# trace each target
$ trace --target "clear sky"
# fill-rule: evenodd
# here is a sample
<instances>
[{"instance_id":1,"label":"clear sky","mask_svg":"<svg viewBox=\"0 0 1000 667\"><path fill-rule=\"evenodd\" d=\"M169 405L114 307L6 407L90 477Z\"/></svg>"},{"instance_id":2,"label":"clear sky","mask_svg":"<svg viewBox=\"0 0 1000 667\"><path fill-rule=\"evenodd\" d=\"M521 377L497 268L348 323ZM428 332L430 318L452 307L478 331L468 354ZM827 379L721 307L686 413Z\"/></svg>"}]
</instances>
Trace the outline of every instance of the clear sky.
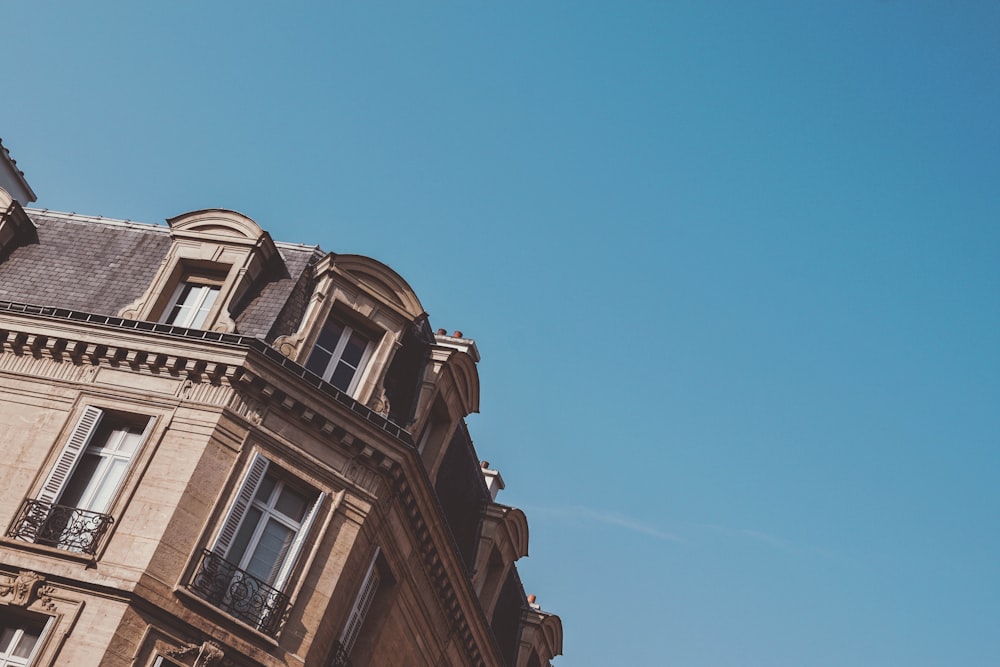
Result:
<instances>
[{"instance_id":1,"label":"clear sky","mask_svg":"<svg viewBox=\"0 0 1000 667\"><path fill-rule=\"evenodd\" d=\"M206 206L239 209L281 239L374 256L398 270L418 292L435 328L460 329L481 347L482 413L469 419L479 453L501 470L508 486L498 500L527 510L531 556L518 563L527 589L565 622L565 653L556 666L665 665L680 667L996 667L1000 662L1000 2L765 2L636 2L2 3L0 135L39 195L38 207L152 222Z\"/></svg>"}]
</instances>

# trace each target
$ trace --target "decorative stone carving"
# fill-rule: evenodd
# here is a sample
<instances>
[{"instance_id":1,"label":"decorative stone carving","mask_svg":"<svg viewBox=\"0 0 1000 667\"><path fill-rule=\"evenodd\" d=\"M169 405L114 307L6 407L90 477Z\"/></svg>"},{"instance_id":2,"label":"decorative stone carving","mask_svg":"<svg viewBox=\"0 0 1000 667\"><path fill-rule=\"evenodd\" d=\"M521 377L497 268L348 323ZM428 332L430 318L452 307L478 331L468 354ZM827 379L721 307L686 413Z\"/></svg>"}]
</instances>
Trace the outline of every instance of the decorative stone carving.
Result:
<instances>
[{"instance_id":1,"label":"decorative stone carving","mask_svg":"<svg viewBox=\"0 0 1000 667\"><path fill-rule=\"evenodd\" d=\"M360 488L374 495L378 496L381 479L378 473L367 467L355 459L351 459L342 470L342 474Z\"/></svg>"},{"instance_id":2,"label":"decorative stone carving","mask_svg":"<svg viewBox=\"0 0 1000 667\"><path fill-rule=\"evenodd\" d=\"M388 396L383 386L380 391L380 395L374 396L369 406L372 410L381 416L387 418L390 412L390 404Z\"/></svg>"},{"instance_id":3,"label":"decorative stone carving","mask_svg":"<svg viewBox=\"0 0 1000 667\"><path fill-rule=\"evenodd\" d=\"M0 597L11 597L7 602L14 605L24 607L30 604L40 584L45 581L45 577L33 571L21 571L15 579L8 585L0 585Z\"/></svg>"},{"instance_id":4,"label":"decorative stone carving","mask_svg":"<svg viewBox=\"0 0 1000 667\"><path fill-rule=\"evenodd\" d=\"M196 644L190 643L178 648L167 650L166 654L171 657L180 658L190 657L195 656L194 667L209 666L222 661L224 657L224 653L218 645L210 641L206 641L201 644Z\"/></svg>"},{"instance_id":5,"label":"decorative stone carving","mask_svg":"<svg viewBox=\"0 0 1000 667\"><path fill-rule=\"evenodd\" d=\"M54 595L55 591L54 587L49 584L38 589L38 595L44 609L51 612L56 612L57 608L55 602L51 596Z\"/></svg>"}]
</instances>

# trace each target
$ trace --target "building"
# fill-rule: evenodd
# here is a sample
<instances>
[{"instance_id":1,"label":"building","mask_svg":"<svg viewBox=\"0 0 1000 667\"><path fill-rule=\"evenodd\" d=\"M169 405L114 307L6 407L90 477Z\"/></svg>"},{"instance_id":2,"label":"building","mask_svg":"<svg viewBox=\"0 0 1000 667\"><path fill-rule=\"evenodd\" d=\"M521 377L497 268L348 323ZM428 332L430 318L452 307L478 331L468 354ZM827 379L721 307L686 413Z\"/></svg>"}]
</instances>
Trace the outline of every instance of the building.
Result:
<instances>
[{"instance_id":1,"label":"building","mask_svg":"<svg viewBox=\"0 0 1000 667\"><path fill-rule=\"evenodd\" d=\"M459 332L434 331L415 293L393 269L365 256L325 253L317 247L276 242L252 220L231 210L201 210L173 217L163 226L25 208L35 195L5 150L0 150L0 488L0 667L32 665L182 666L470 666L543 667L561 652L562 622L526 596L515 563L528 552L528 526L523 512L495 501L504 480L477 456L464 417L479 410L478 348Z\"/></svg>"}]
</instances>

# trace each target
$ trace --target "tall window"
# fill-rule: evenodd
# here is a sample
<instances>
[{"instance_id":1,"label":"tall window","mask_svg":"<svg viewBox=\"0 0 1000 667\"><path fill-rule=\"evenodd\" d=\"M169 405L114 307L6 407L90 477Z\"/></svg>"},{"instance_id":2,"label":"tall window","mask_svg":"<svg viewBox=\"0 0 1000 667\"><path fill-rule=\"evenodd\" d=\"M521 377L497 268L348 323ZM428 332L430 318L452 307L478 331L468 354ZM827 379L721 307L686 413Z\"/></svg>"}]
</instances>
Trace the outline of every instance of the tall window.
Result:
<instances>
[{"instance_id":1,"label":"tall window","mask_svg":"<svg viewBox=\"0 0 1000 667\"><path fill-rule=\"evenodd\" d=\"M188 328L201 328L205 322L210 311L220 291L220 285L204 284L192 282L184 282L179 285L175 294L163 317L163 323Z\"/></svg>"},{"instance_id":2,"label":"tall window","mask_svg":"<svg viewBox=\"0 0 1000 667\"><path fill-rule=\"evenodd\" d=\"M369 566L341 637L340 642L344 654L349 656L360 633L368 613L379 587L381 578L378 569L377 561L380 551L378 547Z\"/></svg>"},{"instance_id":3,"label":"tall window","mask_svg":"<svg viewBox=\"0 0 1000 667\"><path fill-rule=\"evenodd\" d=\"M25 667L31 664L49 619L45 616L23 612L7 607L0 607L0 667Z\"/></svg>"},{"instance_id":4,"label":"tall window","mask_svg":"<svg viewBox=\"0 0 1000 667\"><path fill-rule=\"evenodd\" d=\"M60 504L91 512L105 513L109 510L115 494L119 488L141 443L148 420L136 419L115 415L102 419L89 444L83 453L58 500Z\"/></svg>"},{"instance_id":5,"label":"tall window","mask_svg":"<svg viewBox=\"0 0 1000 667\"><path fill-rule=\"evenodd\" d=\"M306 364L307 368L343 391L352 394L356 388L373 348L373 341L365 334L331 316L327 321L320 333L314 348Z\"/></svg>"},{"instance_id":6,"label":"tall window","mask_svg":"<svg viewBox=\"0 0 1000 667\"><path fill-rule=\"evenodd\" d=\"M269 634L276 634L288 600L283 590L301 551L306 537L325 495L307 489L295 480L271 468L269 460L257 453L254 458L212 548L203 552L202 559L189 586L194 592L235 617Z\"/></svg>"},{"instance_id":7,"label":"tall window","mask_svg":"<svg viewBox=\"0 0 1000 667\"><path fill-rule=\"evenodd\" d=\"M101 538L113 522L108 512L153 421L149 417L108 411L86 406L35 499L26 499L9 533L14 537L78 552L94 554Z\"/></svg>"},{"instance_id":8,"label":"tall window","mask_svg":"<svg viewBox=\"0 0 1000 667\"><path fill-rule=\"evenodd\" d=\"M297 535L301 530L310 502L305 494L293 488L286 482L268 474L259 486L233 542L228 550L227 558L249 574L271 585L275 583L282 565Z\"/></svg>"}]
</instances>

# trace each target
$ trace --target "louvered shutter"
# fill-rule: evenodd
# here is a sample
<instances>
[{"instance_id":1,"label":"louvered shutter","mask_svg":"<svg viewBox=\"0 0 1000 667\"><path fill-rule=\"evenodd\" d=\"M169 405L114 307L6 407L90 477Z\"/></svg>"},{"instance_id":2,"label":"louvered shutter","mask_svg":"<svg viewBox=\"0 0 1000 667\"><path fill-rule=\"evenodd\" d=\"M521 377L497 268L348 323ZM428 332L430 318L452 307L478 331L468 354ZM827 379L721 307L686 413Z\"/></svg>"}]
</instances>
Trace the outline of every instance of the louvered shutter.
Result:
<instances>
[{"instance_id":1,"label":"louvered shutter","mask_svg":"<svg viewBox=\"0 0 1000 667\"><path fill-rule=\"evenodd\" d=\"M235 500L232 505L212 548L213 553L225 558L242 520L267 471L269 464L269 460L259 454L255 454L251 464Z\"/></svg>"},{"instance_id":2,"label":"louvered shutter","mask_svg":"<svg viewBox=\"0 0 1000 667\"><path fill-rule=\"evenodd\" d=\"M381 581L375 564L381 550L377 547L364 579L360 590L347 622L341 641L345 654L349 655L364 623L367 614Z\"/></svg>"},{"instance_id":3,"label":"louvered shutter","mask_svg":"<svg viewBox=\"0 0 1000 667\"><path fill-rule=\"evenodd\" d=\"M281 591L289 577L303 546L305 540L325 498L326 493L320 493L307 512L284 558L272 585L276 589Z\"/></svg>"},{"instance_id":4,"label":"louvered shutter","mask_svg":"<svg viewBox=\"0 0 1000 667\"><path fill-rule=\"evenodd\" d=\"M81 455L88 445L97 429L104 414L102 410L86 405L80 418L74 427L64 447L41 489L37 499L49 503L55 503L61 494L68 480L76 467Z\"/></svg>"}]
</instances>

